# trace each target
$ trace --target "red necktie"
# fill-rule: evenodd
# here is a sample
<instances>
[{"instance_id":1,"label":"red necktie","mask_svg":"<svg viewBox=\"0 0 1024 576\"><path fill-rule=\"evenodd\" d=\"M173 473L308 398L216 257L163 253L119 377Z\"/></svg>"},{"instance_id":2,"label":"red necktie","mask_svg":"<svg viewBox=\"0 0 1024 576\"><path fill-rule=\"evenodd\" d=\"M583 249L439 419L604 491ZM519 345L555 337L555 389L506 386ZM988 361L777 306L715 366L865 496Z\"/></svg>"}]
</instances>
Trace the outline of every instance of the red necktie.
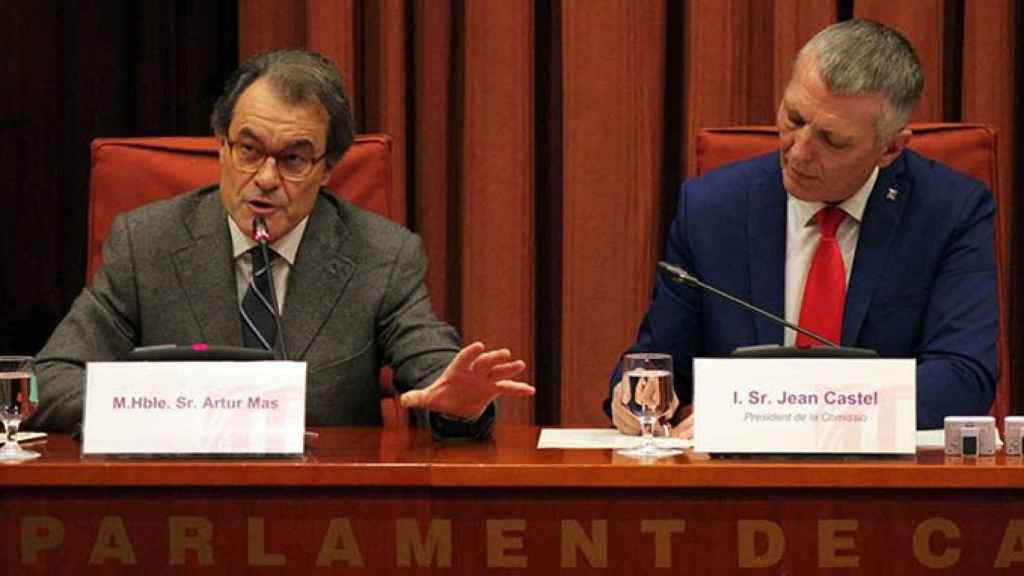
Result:
<instances>
[{"instance_id":1,"label":"red necktie","mask_svg":"<svg viewBox=\"0 0 1024 576\"><path fill-rule=\"evenodd\" d=\"M817 213L821 236L806 281L799 321L800 326L816 333L836 343L840 343L846 291L846 275L840 247L836 238L836 232L845 215L841 209L831 206L827 206ZM796 347L806 348L823 345L818 342L802 334L797 334Z\"/></svg>"}]
</instances>

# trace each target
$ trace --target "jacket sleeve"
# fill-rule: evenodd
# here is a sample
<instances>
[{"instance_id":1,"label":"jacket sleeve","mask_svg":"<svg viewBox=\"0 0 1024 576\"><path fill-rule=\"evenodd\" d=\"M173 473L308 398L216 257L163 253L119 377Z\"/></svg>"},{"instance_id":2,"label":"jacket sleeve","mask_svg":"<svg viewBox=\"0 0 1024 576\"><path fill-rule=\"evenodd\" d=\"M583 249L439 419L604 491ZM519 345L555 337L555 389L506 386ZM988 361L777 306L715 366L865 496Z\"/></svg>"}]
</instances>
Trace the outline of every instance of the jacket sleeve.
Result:
<instances>
[{"instance_id":1,"label":"jacket sleeve","mask_svg":"<svg viewBox=\"0 0 1024 576\"><path fill-rule=\"evenodd\" d=\"M97 273L92 283L83 289L36 359L40 398L39 409L26 424L26 428L60 432L72 432L81 423L83 410L85 363L91 361L108 361L120 358L136 344L138 330L137 306L130 233L124 216L118 216L114 222L108 239L104 246L104 265Z\"/></svg>"},{"instance_id":2,"label":"jacket sleeve","mask_svg":"<svg viewBox=\"0 0 1024 576\"><path fill-rule=\"evenodd\" d=\"M942 428L945 415L980 415L988 412L995 394L996 372L996 344L999 327L998 314L997 277L993 243L995 205L990 191L980 187L965 193L957 215L958 223L945 246L936 276L932 283L922 326L921 347L917 354L917 423L919 429Z\"/></svg>"},{"instance_id":3,"label":"jacket sleeve","mask_svg":"<svg viewBox=\"0 0 1024 576\"><path fill-rule=\"evenodd\" d=\"M435 317L424 282L427 266L427 260L418 237L414 234L408 234L398 251L379 314L379 344L384 352L384 359L394 370L396 388L401 391L428 386L437 379L460 350L459 338L454 329ZM433 412L424 416L435 438L483 438L488 436L493 426L495 415L494 403L474 422L453 421Z\"/></svg>"}]
</instances>

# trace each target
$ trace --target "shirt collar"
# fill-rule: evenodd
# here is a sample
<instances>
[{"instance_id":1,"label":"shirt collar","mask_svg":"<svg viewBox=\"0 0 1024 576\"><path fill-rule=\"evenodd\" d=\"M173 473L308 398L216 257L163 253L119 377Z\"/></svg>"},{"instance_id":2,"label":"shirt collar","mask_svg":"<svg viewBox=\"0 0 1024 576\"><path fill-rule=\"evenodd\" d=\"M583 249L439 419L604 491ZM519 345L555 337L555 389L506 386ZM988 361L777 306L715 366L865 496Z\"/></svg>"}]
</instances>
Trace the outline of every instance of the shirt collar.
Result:
<instances>
[{"instance_id":1,"label":"shirt collar","mask_svg":"<svg viewBox=\"0 0 1024 576\"><path fill-rule=\"evenodd\" d=\"M291 266L295 260L296 254L309 218L308 214L290 231L269 246ZM258 244L241 230L229 214L228 221L232 241L233 257L236 259Z\"/></svg>"},{"instance_id":2,"label":"shirt collar","mask_svg":"<svg viewBox=\"0 0 1024 576\"><path fill-rule=\"evenodd\" d=\"M849 217L860 223L866 207L867 201L879 175L879 170L876 166L863 185L852 195L838 205ZM788 201L795 210L797 221L807 226L814 224L814 217L826 204L822 202L815 202L802 200L787 193Z\"/></svg>"}]
</instances>

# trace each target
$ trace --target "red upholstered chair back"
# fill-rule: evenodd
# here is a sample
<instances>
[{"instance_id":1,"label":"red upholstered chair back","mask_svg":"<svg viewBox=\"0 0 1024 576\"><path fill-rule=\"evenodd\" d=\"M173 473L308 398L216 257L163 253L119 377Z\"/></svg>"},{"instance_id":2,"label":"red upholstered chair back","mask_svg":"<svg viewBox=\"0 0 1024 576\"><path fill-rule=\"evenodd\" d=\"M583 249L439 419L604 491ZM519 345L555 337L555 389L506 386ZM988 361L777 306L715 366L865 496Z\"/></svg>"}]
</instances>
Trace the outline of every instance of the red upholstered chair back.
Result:
<instances>
[{"instance_id":1,"label":"red upholstered chair back","mask_svg":"<svg viewBox=\"0 0 1024 576\"><path fill-rule=\"evenodd\" d=\"M996 195L997 206L1003 203L1000 195L1010 193L999 189L997 175L997 155L996 136L992 127L970 124L912 124L913 136L909 147L922 155L940 161L986 184ZM775 127L751 126L708 129L700 131L697 136L696 147L697 174L702 174L720 166L778 149L778 133ZM1004 262L1004 231L1001 223L996 226L995 238L998 275L998 295L1000 311L1000 333L998 341L998 366L996 398L991 412L1000 421L1008 414L1010 403L1009 321L1007 308L1008 280Z\"/></svg>"},{"instance_id":2,"label":"red upholstered chair back","mask_svg":"<svg viewBox=\"0 0 1024 576\"><path fill-rule=\"evenodd\" d=\"M217 140L213 137L149 137L145 138L103 138L94 140L91 147L92 163L90 180L87 278L91 278L102 262L102 247L116 215L153 201L173 196L218 181L220 174ZM403 224L406 214L404 191L395 190L392 184L391 138L377 134L356 135L355 141L343 158L332 170L328 188L337 196ZM396 393L391 385L390 371L385 369L381 379L385 425L401 426L408 423L408 414L392 400Z\"/></svg>"}]
</instances>

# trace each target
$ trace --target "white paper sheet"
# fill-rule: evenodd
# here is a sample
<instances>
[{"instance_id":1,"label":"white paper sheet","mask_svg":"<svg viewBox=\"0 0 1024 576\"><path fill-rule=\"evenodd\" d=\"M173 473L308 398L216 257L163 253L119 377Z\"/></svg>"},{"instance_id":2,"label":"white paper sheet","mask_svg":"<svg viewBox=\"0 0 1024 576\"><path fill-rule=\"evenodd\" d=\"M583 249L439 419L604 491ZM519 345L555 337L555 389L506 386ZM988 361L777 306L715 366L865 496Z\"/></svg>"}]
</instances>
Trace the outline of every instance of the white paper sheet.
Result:
<instances>
[{"instance_id":1,"label":"white paper sheet","mask_svg":"<svg viewBox=\"0 0 1024 576\"><path fill-rule=\"evenodd\" d=\"M578 429L554 428L546 428L541 431L537 449L616 449L629 448L639 445L642 441L641 437L621 434L617 430L609 428L594 429L590 428ZM692 448L692 441L675 438L668 438L660 437L655 439L656 444L663 447L682 448Z\"/></svg>"},{"instance_id":2,"label":"white paper sheet","mask_svg":"<svg viewBox=\"0 0 1024 576\"><path fill-rule=\"evenodd\" d=\"M623 435L616 430L608 428L590 429L576 429L546 428L541 431L537 449L616 449L633 447L641 441L640 437ZM918 430L916 443L919 449L944 449L944 429L936 430ZM673 438L656 438L656 442L661 446L687 449L692 447L692 441ZM997 430L996 446L1003 446Z\"/></svg>"}]
</instances>

